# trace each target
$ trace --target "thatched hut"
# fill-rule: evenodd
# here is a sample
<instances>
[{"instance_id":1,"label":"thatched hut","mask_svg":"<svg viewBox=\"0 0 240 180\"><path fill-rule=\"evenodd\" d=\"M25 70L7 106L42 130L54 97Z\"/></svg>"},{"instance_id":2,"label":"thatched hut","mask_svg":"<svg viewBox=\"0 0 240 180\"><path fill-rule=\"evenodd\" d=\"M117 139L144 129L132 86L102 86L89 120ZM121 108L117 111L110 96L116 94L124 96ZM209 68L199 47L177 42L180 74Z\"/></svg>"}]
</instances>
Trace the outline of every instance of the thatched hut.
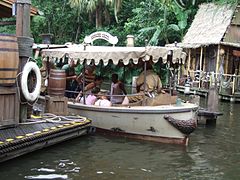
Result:
<instances>
[{"instance_id":1,"label":"thatched hut","mask_svg":"<svg viewBox=\"0 0 240 180\"><path fill-rule=\"evenodd\" d=\"M189 74L194 81L193 86L201 88L207 87L203 83L204 79L207 72L212 72L217 78L219 74L225 75L228 79L235 74L237 79L237 75L240 75L240 66L239 62L240 54L240 5L219 5L211 3L199 5L199 9L191 25L183 39L182 43L178 43L177 45L184 48L188 53L188 57L186 65L182 75L186 75ZM197 80L195 79L194 72L196 76L196 72L198 72L201 78ZM237 86L232 88L232 93L238 89ZM235 84L237 82L235 78Z\"/></svg>"}]
</instances>

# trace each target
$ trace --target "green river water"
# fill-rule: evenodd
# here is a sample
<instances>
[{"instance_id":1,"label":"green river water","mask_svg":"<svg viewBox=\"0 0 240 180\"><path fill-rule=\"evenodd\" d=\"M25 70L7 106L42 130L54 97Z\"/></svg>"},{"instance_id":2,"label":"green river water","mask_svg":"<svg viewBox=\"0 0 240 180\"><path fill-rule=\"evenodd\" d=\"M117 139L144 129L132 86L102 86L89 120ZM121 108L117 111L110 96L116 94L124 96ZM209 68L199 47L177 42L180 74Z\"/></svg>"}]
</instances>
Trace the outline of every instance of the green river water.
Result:
<instances>
[{"instance_id":1,"label":"green river water","mask_svg":"<svg viewBox=\"0 0 240 180\"><path fill-rule=\"evenodd\" d=\"M198 179L231 180L240 179L240 104L231 104L228 102L220 102L218 109L224 113L217 121L216 127L211 127L199 126L195 132L190 137L189 146L185 147L177 145L162 144L118 138L97 135L85 136L44 149L15 159L4 163L0 164L0 180L29 179L76 179L99 180L103 179L114 180L120 180L125 179L132 180L176 180L194 180Z\"/></svg>"}]
</instances>

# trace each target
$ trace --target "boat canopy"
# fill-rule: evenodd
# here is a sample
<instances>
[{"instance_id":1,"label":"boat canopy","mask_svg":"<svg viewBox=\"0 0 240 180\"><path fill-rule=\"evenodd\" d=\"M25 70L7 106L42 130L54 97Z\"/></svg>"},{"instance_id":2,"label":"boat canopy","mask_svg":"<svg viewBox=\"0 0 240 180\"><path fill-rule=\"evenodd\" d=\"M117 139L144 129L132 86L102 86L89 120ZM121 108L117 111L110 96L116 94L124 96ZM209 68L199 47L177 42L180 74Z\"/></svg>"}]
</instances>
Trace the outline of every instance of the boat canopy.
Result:
<instances>
[{"instance_id":1,"label":"boat canopy","mask_svg":"<svg viewBox=\"0 0 240 180\"><path fill-rule=\"evenodd\" d=\"M85 59L87 64L94 62L96 66L102 61L104 65L107 65L110 60L112 60L113 64L117 65L119 61L122 61L124 65L128 65L131 59L135 65L139 60L148 61L151 59L154 63L158 62L161 58L164 63L168 62L167 61L167 56L172 54L172 62L175 63L179 62L184 63L186 58L186 53L182 52L182 48L174 47L147 46L145 47L127 47L105 46L94 46L79 44L81 45L71 45L66 48L46 49L42 50L42 54L43 60L50 59L48 60L56 62L56 59L67 57L76 61L80 61L80 64L84 64Z\"/></svg>"}]
</instances>

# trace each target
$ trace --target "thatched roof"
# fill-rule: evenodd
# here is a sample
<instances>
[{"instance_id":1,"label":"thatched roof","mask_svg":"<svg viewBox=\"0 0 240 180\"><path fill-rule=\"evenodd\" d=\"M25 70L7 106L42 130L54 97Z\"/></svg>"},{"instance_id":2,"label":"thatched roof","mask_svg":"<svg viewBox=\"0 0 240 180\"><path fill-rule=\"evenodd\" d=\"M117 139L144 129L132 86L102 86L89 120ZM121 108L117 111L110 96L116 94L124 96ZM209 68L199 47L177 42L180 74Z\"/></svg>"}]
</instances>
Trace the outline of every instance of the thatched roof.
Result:
<instances>
[{"instance_id":1,"label":"thatched roof","mask_svg":"<svg viewBox=\"0 0 240 180\"><path fill-rule=\"evenodd\" d=\"M199 9L193 21L191 26L185 36L181 44L182 47L191 48L196 48L202 46L207 46L213 44L220 44L223 38L228 26L230 25L235 8L234 6L228 5L218 5L211 3L207 3L209 4L203 4L199 6Z\"/></svg>"}]
</instances>

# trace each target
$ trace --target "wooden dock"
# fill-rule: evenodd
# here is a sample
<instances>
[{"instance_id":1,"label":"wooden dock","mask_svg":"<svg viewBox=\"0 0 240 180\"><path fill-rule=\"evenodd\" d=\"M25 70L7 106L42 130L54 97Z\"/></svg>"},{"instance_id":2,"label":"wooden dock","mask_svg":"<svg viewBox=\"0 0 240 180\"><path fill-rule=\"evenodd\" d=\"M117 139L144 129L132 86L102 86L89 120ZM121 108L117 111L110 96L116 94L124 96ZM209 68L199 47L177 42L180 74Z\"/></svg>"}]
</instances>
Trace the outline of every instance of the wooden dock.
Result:
<instances>
[{"instance_id":1,"label":"wooden dock","mask_svg":"<svg viewBox=\"0 0 240 180\"><path fill-rule=\"evenodd\" d=\"M240 92L234 92L234 94L231 94L231 92L224 92L220 91L219 94L218 98L221 100L223 100L231 102L240 102ZM207 97L209 92L209 90L205 89L203 89L195 87L191 87L190 89L190 93L188 94L193 94L200 95L202 97ZM176 88L177 91L183 93L184 93L184 91L185 87L183 86L177 85Z\"/></svg>"},{"instance_id":2,"label":"wooden dock","mask_svg":"<svg viewBox=\"0 0 240 180\"><path fill-rule=\"evenodd\" d=\"M190 93L188 94L195 94L203 97L207 97L208 95L208 90L207 89L203 89L196 87L191 87L190 89ZM183 93L184 93L185 86L183 86L177 85L176 88L177 91Z\"/></svg>"},{"instance_id":3,"label":"wooden dock","mask_svg":"<svg viewBox=\"0 0 240 180\"><path fill-rule=\"evenodd\" d=\"M64 121L54 122L48 121L50 122L46 122L39 120L30 121L26 123L20 124L15 127L3 129L0 130L0 162L6 161L31 152L37 150L59 143L70 139L85 135L89 133L91 129L91 121L87 119L83 119L82 121Z\"/></svg>"},{"instance_id":4,"label":"wooden dock","mask_svg":"<svg viewBox=\"0 0 240 180\"><path fill-rule=\"evenodd\" d=\"M216 125L216 121L218 117L218 116L222 116L224 114L221 112L212 112L206 109L202 109L204 108L200 109L199 108L198 115L198 119L197 117L198 123L198 125L208 125L206 126L211 125L209 126L213 125Z\"/></svg>"}]
</instances>

